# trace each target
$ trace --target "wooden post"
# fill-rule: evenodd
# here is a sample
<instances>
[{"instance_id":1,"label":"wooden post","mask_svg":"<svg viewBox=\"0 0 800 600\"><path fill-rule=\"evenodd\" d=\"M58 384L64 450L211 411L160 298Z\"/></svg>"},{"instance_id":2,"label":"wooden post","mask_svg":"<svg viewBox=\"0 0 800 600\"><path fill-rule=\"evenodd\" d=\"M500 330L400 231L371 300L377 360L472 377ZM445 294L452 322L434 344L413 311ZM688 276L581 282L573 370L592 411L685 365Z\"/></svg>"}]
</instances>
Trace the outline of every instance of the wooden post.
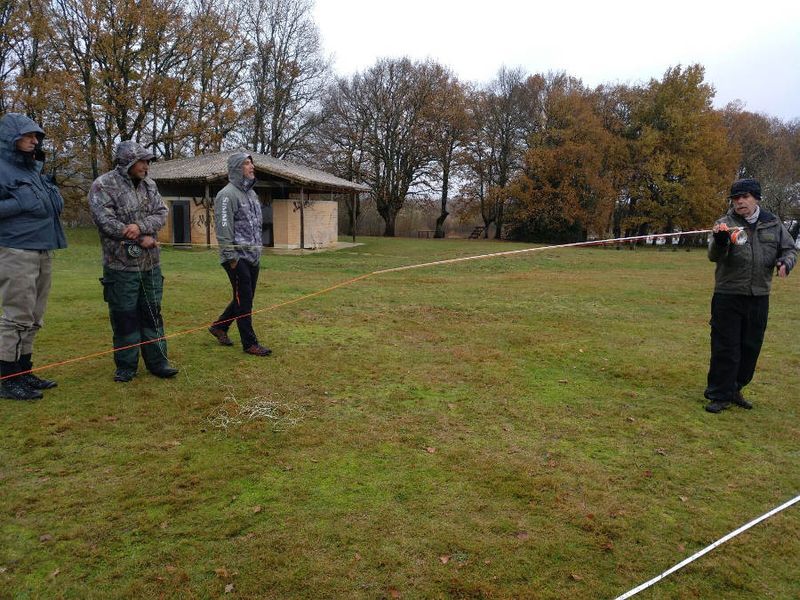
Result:
<instances>
[{"instance_id":1,"label":"wooden post","mask_svg":"<svg viewBox=\"0 0 800 600\"><path fill-rule=\"evenodd\" d=\"M211 247L210 238L210 196L210 190L209 185L207 182L205 185L205 194L204 203L206 215L206 239L207 247L210 248Z\"/></svg>"},{"instance_id":2,"label":"wooden post","mask_svg":"<svg viewBox=\"0 0 800 600\"><path fill-rule=\"evenodd\" d=\"M303 250L304 248L304 190L301 186L300 191L300 249Z\"/></svg>"}]
</instances>

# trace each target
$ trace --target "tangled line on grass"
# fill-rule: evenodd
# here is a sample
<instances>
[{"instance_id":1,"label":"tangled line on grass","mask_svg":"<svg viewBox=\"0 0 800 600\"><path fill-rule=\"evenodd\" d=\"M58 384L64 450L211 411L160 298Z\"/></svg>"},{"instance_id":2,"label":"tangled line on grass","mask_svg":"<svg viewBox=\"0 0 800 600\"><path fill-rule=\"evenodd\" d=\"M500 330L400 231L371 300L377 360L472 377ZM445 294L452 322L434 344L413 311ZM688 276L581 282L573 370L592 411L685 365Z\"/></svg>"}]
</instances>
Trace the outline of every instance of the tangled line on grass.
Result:
<instances>
[{"instance_id":1,"label":"tangled line on grass","mask_svg":"<svg viewBox=\"0 0 800 600\"><path fill-rule=\"evenodd\" d=\"M261 420L271 422L273 431L278 432L285 431L299 424L303 419L303 412L300 407L264 396L258 396L245 400L239 400L231 390L223 403L212 411L206 418L207 422L214 428L224 430L241 425L246 422Z\"/></svg>"}]
</instances>

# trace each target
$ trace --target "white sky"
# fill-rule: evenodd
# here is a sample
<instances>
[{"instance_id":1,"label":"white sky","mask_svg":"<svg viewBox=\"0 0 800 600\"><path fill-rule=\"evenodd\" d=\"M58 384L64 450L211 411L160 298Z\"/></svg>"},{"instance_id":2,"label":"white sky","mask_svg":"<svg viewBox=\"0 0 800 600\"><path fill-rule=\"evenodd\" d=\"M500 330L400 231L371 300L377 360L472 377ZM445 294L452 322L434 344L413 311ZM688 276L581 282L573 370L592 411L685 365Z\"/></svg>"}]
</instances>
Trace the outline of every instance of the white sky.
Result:
<instances>
[{"instance_id":1,"label":"white sky","mask_svg":"<svg viewBox=\"0 0 800 600\"><path fill-rule=\"evenodd\" d=\"M314 17L321 34L324 51L334 59L334 72L344 76L370 67L378 57L432 58L452 69L463 81L489 82L501 66L523 67L529 74L563 70L590 86L611 82L634 83L660 79L669 66L699 63L706 67L706 80L717 89L715 105L720 107L737 98L744 102L746 109L787 120L800 118L800 2L796 0L637 0L597 0L582 2L575 0L395 0L316 0Z\"/></svg>"}]
</instances>

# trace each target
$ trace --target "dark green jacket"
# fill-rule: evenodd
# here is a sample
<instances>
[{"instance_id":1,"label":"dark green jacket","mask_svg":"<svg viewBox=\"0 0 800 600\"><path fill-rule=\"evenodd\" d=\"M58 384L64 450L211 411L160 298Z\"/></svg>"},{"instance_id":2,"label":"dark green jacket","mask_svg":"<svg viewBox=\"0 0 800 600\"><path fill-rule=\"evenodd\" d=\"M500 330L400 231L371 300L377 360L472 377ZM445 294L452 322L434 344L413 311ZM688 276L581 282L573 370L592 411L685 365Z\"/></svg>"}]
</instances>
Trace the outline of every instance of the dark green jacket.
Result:
<instances>
[{"instance_id":1,"label":"dark green jacket","mask_svg":"<svg viewBox=\"0 0 800 600\"><path fill-rule=\"evenodd\" d=\"M721 245L715 242L712 236L708 251L709 259L716 263L715 280L715 293L755 296L764 296L770 293L773 274L779 259L785 263L788 272L794 267L796 260L794 241L781 221L773 214L761 209L758 221L752 226L743 218L731 210L716 223L726 223L730 228L743 226L747 237L746 243L740 245L732 243Z\"/></svg>"}]
</instances>

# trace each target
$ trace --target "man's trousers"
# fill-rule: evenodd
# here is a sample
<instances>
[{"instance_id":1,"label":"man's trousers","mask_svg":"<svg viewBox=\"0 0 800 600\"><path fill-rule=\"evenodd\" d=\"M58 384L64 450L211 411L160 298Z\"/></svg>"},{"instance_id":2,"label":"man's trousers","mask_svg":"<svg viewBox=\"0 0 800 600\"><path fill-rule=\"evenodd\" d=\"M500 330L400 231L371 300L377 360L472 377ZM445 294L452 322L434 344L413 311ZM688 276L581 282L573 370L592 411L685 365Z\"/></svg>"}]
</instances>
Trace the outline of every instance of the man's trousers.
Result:
<instances>
[{"instance_id":1,"label":"man's trousers","mask_svg":"<svg viewBox=\"0 0 800 600\"><path fill-rule=\"evenodd\" d=\"M245 350L259 342L253 328L251 314L253 305L253 301L259 274L259 266L251 264L243 259L239 259L236 268L232 268L228 262L222 263L230 282L232 290L232 300L218 319L214 326L225 331L229 329L231 322L235 317L241 340L242 345Z\"/></svg>"},{"instance_id":2,"label":"man's trousers","mask_svg":"<svg viewBox=\"0 0 800 600\"><path fill-rule=\"evenodd\" d=\"M104 267L102 279L104 298L108 306L113 335L114 359L118 370L137 371L140 347L146 368L150 371L157 371L168 364L166 340L139 345L145 342L163 337L164 331L161 313L161 305L163 290L163 277L159 266L147 271L127 271L115 270Z\"/></svg>"},{"instance_id":3,"label":"man's trousers","mask_svg":"<svg viewBox=\"0 0 800 600\"><path fill-rule=\"evenodd\" d=\"M737 397L738 392L752 380L761 349L768 320L769 304L769 296L750 296L715 293L712 298L711 313L711 357L706 389L704 394L709 400L732 401Z\"/></svg>"},{"instance_id":4,"label":"man's trousers","mask_svg":"<svg viewBox=\"0 0 800 600\"><path fill-rule=\"evenodd\" d=\"M0 361L16 363L22 355L32 354L35 334L42 326L51 284L53 251L43 250L28 250L0 247L0 298L2 302L2 314L0 318Z\"/></svg>"}]
</instances>

